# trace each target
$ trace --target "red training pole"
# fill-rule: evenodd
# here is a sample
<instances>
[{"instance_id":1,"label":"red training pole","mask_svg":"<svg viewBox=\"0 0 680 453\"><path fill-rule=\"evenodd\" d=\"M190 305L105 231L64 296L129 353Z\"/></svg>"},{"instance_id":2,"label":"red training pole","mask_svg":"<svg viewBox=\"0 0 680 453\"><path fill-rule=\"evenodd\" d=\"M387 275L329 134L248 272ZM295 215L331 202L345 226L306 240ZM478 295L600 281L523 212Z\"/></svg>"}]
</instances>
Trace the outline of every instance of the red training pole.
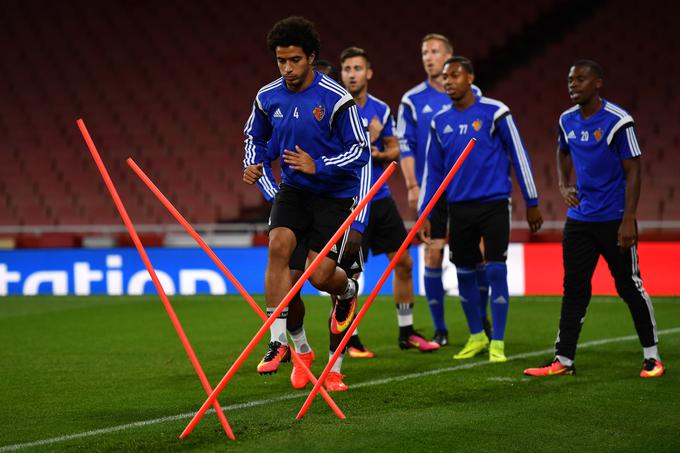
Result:
<instances>
[{"instance_id":1,"label":"red training pole","mask_svg":"<svg viewBox=\"0 0 680 453\"><path fill-rule=\"evenodd\" d=\"M296 417L298 419L303 418L328 374L344 349L352 334L356 329L366 313L383 285L396 265L401 256L409 247L411 242L419 230L421 226L461 166L476 143L476 139L472 138L469 142L422 213L391 261L348 329L332 357L324 369L317 382L310 393Z\"/></svg>"},{"instance_id":2,"label":"red training pole","mask_svg":"<svg viewBox=\"0 0 680 453\"><path fill-rule=\"evenodd\" d=\"M264 324L249 343L195 415L181 434L179 438L184 438L190 434L210 406L212 402L232 377L283 310L287 306L294 295L300 289L330 251L354 220L382 186L397 167L396 163L392 162L372 187L368 193L359 203L308 267L297 282L293 286Z\"/></svg>"},{"instance_id":3,"label":"red training pole","mask_svg":"<svg viewBox=\"0 0 680 453\"><path fill-rule=\"evenodd\" d=\"M102 177L109 191L123 221L140 256L145 265L155 287L171 321L200 380L206 392L210 394L212 389L174 310L160 282L123 203L98 152L90 135L82 119L78 119L77 124L81 132ZM223 427L226 434L230 439L235 440L233 432L218 402L215 400L213 406Z\"/></svg>"},{"instance_id":4,"label":"red training pole","mask_svg":"<svg viewBox=\"0 0 680 453\"><path fill-rule=\"evenodd\" d=\"M127 163L137 175L173 216L184 228L207 254L253 309L262 321L267 321L267 316L232 273L202 238L160 190L134 161L132 158L128 158ZM293 348L289 348L292 358L296 365L302 367L314 385L318 381L309 368L300 360L298 355ZM336 415L342 420L345 416L337 405L323 387L321 391L322 396L327 402Z\"/></svg>"}]
</instances>

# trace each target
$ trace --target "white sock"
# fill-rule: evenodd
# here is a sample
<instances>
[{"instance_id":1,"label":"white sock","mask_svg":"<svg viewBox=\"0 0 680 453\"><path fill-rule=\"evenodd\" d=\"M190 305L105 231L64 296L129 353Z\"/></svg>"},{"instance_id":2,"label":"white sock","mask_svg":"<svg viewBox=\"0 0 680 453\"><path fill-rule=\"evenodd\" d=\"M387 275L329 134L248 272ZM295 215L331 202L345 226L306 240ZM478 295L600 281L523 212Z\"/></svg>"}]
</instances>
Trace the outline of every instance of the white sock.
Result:
<instances>
[{"instance_id":1,"label":"white sock","mask_svg":"<svg viewBox=\"0 0 680 453\"><path fill-rule=\"evenodd\" d=\"M286 307L283 311L270 327L271 341L277 341L283 345L287 345L288 343L286 333L286 321L288 310ZM270 317L276 309L267 307L267 316Z\"/></svg>"},{"instance_id":2,"label":"white sock","mask_svg":"<svg viewBox=\"0 0 680 453\"><path fill-rule=\"evenodd\" d=\"M398 303L396 307L397 308L398 326L402 327L413 326L413 303Z\"/></svg>"},{"instance_id":3,"label":"white sock","mask_svg":"<svg viewBox=\"0 0 680 453\"><path fill-rule=\"evenodd\" d=\"M305 330L303 325L301 328L294 332L290 331L290 335L293 343L295 347L295 351L302 354L308 353L312 350L308 342Z\"/></svg>"},{"instance_id":4,"label":"white sock","mask_svg":"<svg viewBox=\"0 0 680 453\"><path fill-rule=\"evenodd\" d=\"M660 358L657 345L655 345L651 347L644 347L643 350L643 354L645 359L653 358L660 361Z\"/></svg>"},{"instance_id":5,"label":"white sock","mask_svg":"<svg viewBox=\"0 0 680 453\"><path fill-rule=\"evenodd\" d=\"M340 373L341 371L342 364L344 357L344 351L338 358L331 370L331 372L333 372ZM329 362L332 357L335 351L330 351L329 354Z\"/></svg>"},{"instance_id":6,"label":"white sock","mask_svg":"<svg viewBox=\"0 0 680 453\"><path fill-rule=\"evenodd\" d=\"M356 286L351 279L348 278L347 283L346 289L343 293L338 295L338 299L342 300L346 300L351 299L355 296L357 288Z\"/></svg>"},{"instance_id":7,"label":"white sock","mask_svg":"<svg viewBox=\"0 0 680 453\"><path fill-rule=\"evenodd\" d=\"M574 361L573 360L563 356L557 355L556 356L556 357L560 362L563 365L569 367L569 366L573 366Z\"/></svg>"}]
</instances>

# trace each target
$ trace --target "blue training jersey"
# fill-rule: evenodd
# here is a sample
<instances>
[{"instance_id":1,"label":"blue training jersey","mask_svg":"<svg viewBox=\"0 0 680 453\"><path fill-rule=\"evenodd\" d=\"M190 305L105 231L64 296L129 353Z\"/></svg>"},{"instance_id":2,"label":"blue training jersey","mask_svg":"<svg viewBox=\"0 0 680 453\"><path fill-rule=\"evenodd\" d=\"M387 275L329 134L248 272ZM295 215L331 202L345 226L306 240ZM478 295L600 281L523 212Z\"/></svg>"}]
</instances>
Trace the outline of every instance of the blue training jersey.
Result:
<instances>
[{"instance_id":1,"label":"blue training jersey","mask_svg":"<svg viewBox=\"0 0 680 453\"><path fill-rule=\"evenodd\" d=\"M380 151L384 151L383 138L394 136L394 119L392 116L391 111L388 105L379 99L369 94L366 103L363 107L357 105L361 117L369 124L375 117L379 120L382 126L382 130L379 136L371 145ZM372 171L371 186L375 183L384 172L384 162L371 159L372 161ZM372 199L377 200L385 198L391 195L388 184L386 182Z\"/></svg>"},{"instance_id":2,"label":"blue training jersey","mask_svg":"<svg viewBox=\"0 0 680 453\"><path fill-rule=\"evenodd\" d=\"M446 93L438 91L428 81L424 81L404 94L401 101L398 112L397 134L400 140L401 157L413 157L415 161L415 174L418 185L422 186L423 173L426 161L425 150L430 129L430 124L433 116L443 108L451 104L451 100ZM482 96L481 90L472 84L473 91L476 97Z\"/></svg>"},{"instance_id":3,"label":"blue training jersey","mask_svg":"<svg viewBox=\"0 0 680 453\"><path fill-rule=\"evenodd\" d=\"M295 150L296 144L314 159L316 172L313 176L292 169L281 159L282 179L283 183L320 195L332 198L349 198L359 196L361 169L369 162L370 154L365 132L355 103L347 91L327 76L316 72L311 85L300 92L291 92L286 86L282 77L260 89L256 96L250 116L244 128L246 137L244 167L270 160L272 156L282 157L284 149ZM279 149L269 149L276 145Z\"/></svg>"},{"instance_id":4,"label":"blue training jersey","mask_svg":"<svg viewBox=\"0 0 680 453\"><path fill-rule=\"evenodd\" d=\"M433 118L427 146L427 164L424 176L424 185L419 202L419 211L422 212L471 138L475 137L478 141L446 190L446 198L449 203L454 203L471 201L484 202L502 199L507 199L511 196L512 186L510 171L510 161L513 164L527 207L538 206L538 195L532 174L530 161L508 107L501 102L485 97L480 97L464 111L460 111L451 104Z\"/></svg>"},{"instance_id":5,"label":"blue training jersey","mask_svg":"<svg viewBox=\"0 0 680 453\"><path fill-rule=\"evenodd\" d=\"M635 133L633 118L622 108L603 99L601 109L587 119L581 114L579 106L572 107L561 114L559 121L559 133L558 142L561 150L570 154L576 176L577 197L580 203L577 207L568 209L567 216L579 221L608 221L621 219L624 213L626 180L622 161L640 156L641 152Z\"/></svg>"}]
</instances>

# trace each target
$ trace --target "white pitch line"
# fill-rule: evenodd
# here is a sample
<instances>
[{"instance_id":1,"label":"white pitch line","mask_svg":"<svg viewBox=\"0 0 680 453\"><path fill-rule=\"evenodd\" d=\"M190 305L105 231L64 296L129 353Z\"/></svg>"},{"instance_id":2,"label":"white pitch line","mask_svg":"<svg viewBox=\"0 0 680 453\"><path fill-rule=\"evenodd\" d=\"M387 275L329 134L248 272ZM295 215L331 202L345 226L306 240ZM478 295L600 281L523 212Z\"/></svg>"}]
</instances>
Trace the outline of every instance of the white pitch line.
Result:
<instances>
[{"instance_id":1,"label":"white pitch line","mask_svg":"<svg viewBox=\"0 0 680 453\"><path fill-rule=\"evenodd\" d=\"M90 437L152 425L192 418L195 414L191 412L115 426L51 438L31 442L9 445L0 447L0 453L47 445L81 438ZM368 387L456 371L469 369L492 364L488 361L479 361L432 370L364 382L350 385L352 389ZM225 412L239 410L278 402L306 397L305 393L292 394L264 400L256 400L248 402L224 406L222 408ZM578 345L579 349L619 342L629 341L639 339L634 335L629 335L585 342ZM517 360L537 356L555 353L553 348L518 354L508 357L508 361ZM677 327L658 331L658 335L667 335L680 333L680 327ZM210 409L207 413L214 413L214 409Z\"/></svg>"}]
</instances>

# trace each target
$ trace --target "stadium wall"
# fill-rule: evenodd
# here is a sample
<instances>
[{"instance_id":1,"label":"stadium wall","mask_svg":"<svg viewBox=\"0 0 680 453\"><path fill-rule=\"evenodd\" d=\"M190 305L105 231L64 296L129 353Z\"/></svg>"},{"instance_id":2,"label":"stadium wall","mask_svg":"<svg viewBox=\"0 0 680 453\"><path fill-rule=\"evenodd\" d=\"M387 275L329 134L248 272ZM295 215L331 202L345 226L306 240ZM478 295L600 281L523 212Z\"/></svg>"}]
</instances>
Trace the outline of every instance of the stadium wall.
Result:
<instances>
[{"instance_id":1,"label":"stadium wall","mask_svg":"<svg viewBox=\"0 0 680 453\"><path fill-rule=\"evenodd\" d=\"M0 251L0 296L15 295L125 295L155 294L155 290L137 252L132 248L114 248L110 249L44 249ZM223 294L236 293L235 289L221 274L201 249L149 248L148 254L168 295ZM508 277L510 293L514 295L560 295L562 288L561 244L557 243L517 243L510 245L508 256ZM639 262L647 292L656 296L680 295L680 242L648 242L639 245ZM251 294L264 294L263 278L266 262L266 247L224 248L214 250ZM603 295L614 295L615 289L605 262L601 259L593 280L593 293ZM388 263L384 256L370 257L362 282L362 291L375 285ZM417 291L424 296L422 247L411 247L416 272ZM447 262L444 271L446 291L452 295L457 295L457 282L454 266ZM392 294L391 276L382 289L381 294ZM307 283L302 293L311 294L318 292Z\"/></svg>"}]
</instances>

